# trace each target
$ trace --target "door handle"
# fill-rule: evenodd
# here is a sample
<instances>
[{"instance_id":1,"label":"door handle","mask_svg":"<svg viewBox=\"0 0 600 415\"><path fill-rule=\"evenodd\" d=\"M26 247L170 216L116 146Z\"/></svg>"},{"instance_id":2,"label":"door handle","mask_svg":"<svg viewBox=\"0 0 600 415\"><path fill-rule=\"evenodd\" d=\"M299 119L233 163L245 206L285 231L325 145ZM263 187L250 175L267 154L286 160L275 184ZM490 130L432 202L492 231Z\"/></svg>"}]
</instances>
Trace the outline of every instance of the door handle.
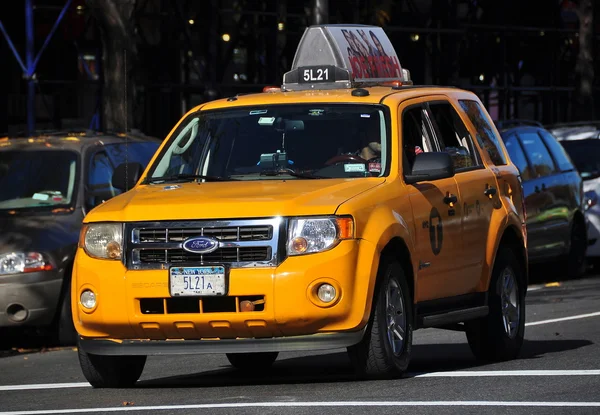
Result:
<instances>
[{"instance_id":1,"label":"door handle","mask_svg":"<svg viewBox=\"0 0 600 415\"><path fill-rule=\"evenodd\" d=\"M457 203L458 199L456 195L450 194L448 194L448 195L444 197L444 203L450 205Z\"/></svg>"},{"instance_id":2,"label":"door handle","mask_svg":"<svg viewBox=\"0 0 600 415\"><path fill-rule=\"evenodd\" d=\"M485 195L490 198L492 198L497 193L497 189L495 187L487 186L486 184L486 188L484 191L484 195Z\"/></svg>"}]
</instances>

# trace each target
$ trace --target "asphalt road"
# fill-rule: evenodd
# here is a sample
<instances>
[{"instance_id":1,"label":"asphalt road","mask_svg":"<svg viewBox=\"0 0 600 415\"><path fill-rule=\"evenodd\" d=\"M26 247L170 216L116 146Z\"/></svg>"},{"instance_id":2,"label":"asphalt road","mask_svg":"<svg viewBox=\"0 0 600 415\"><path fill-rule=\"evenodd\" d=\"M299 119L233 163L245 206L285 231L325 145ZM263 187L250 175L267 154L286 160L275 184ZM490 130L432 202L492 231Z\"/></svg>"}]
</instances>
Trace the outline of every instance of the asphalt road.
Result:
<instances>
[{"instance_id":1,"label":"asphalt road","mask_svg":"<svg viewBox=\"0 0 600 415\"><path fill-rule=\"evenodd\" d=\"M357 381L353 379L349 361L343 349L317 353L281 353L270 372L241 375L230 367L223 355L195 355L188 357L150 357L143 374L135 389L95 390L88 385L80 371L76 351L72 348L42 350L17 348L0 351L0 415L78 413L99 414L121 412L148 414L306 414L310 413L371 414L503 414L600 414L600 276L588 276L579 280L530 286L527 301L527 323L524 346L519 359L504 363L481 365L474 360L463 333L429 329L415 332L415 345L409 373L405 378L385 381Z\"/></svg>"}]
</instances>

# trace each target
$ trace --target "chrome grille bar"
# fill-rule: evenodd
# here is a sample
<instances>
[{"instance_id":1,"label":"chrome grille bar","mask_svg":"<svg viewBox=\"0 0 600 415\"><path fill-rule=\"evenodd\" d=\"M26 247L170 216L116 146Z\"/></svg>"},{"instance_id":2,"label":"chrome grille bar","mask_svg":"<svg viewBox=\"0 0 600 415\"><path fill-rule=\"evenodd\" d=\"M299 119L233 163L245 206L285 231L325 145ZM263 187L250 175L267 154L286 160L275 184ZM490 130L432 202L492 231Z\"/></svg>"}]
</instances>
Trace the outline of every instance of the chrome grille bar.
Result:
<instances>
[{"instance_id":1,"label":"chrome grille bar","mask_svg":"<svg viewBox=\"0 0 600 415\"><path fill-rule=\"evenodd\" d=\"M281 218L270 218L268 219L234 220L142 222L130 223L126 224L125 231L128 236L125 242L125 265L130 269L166 269L172 264L180 265L184 263L197 264L209 264L214 263L225 264L232 268L253 267L261 266L266 267L276 266L278 262L278 245L283 224ZM216 251L206 254L191 253L183 249L183 242L187 239L196 236L214 237L219 243Z\"/></svg>"}]
</instances>

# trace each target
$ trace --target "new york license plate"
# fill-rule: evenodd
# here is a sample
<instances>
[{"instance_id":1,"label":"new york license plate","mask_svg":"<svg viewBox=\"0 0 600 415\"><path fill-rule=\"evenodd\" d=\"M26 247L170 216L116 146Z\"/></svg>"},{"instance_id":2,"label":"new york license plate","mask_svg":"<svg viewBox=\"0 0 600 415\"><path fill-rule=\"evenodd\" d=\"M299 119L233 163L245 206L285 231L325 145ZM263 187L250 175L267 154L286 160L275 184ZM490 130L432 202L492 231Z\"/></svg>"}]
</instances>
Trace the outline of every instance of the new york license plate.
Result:
<instances>
[{"instance_id":1,"label":"new york license plate","mask_svg":"<svg viewBox=\"0 0 600 415\"><path fill-rule=\"evenodd\" d=\"M226 295L226 283L225 270L224 266L197 266L195 267L171 267L169 272L170 288L170 292L172 296L201 296Z\"/></svg>"}]
</instances>

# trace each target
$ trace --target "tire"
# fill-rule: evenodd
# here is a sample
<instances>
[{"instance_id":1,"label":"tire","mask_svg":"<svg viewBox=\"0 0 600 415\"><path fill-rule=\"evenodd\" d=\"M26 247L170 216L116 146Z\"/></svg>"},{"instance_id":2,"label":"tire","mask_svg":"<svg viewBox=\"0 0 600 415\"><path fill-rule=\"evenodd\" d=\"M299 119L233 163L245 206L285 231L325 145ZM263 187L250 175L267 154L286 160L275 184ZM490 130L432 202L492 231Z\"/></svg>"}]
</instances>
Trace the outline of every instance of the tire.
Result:
<instances>
[{"instance_id":1,"label":"tire","mask_svg":"<svg viewBox=\"0 0 600 415\"><path fill-rule=\"evenodd\" d=\"M278 356L279 352L259 352L257 353L227 353L226 356L232 366L240 370L248 371L257 370L264 370L272 366Z\"/></svg>"},{"instance_id":2,"label":"tire","mask_svg":"<svg viewBox=\"0 0 600 415\"><path fill-rule=\"evenodd\" d=\"M388 262L384 260L380 267L373 306L369 322L363 339L357 344L348 348L348 353L358 377L370 379L388 379L401 376L406 370L410 361L412 347L413 325L413 309L408 287L402 266L396 262Z\"/></svg>"},{"instance_id":3,"label":"tire","mask_svg":"<svg viewBox=\"0 0 600 415\"><path fill-rule=\"evenodd\" d=\"M71 304L70 280L67 287L64 291L59 303L53 331L54 342L60 346L71 346L76 344L78 334L74 326Z\"/></svg>"},{"instance_id":4,"label":"tire","mask_svg":"<svg viewBox=\"0 0 600 415\"><path fill-rule=\"evenodd\" d=\"M576 278L585 273L586 269L587 234L585 226L580 220L574 220L574 221L571 231L569 252L566 261L566 273L569 278Z\"/></svg>"},{"instance_id":5,"label":"tire","mask_svg":"<svg viewBox=\"0 0 600 415\"><path fill-rule=\"evenodd\" d=\"M95 388L125 388L132 387L141 375L145 365L147 356L116 356L96 355L87 353L79 346L78 353L81 369L87 381Z\"/></svg>"},{"instance_id":6,"label":"tire","mask_svg":"<svg viewBox=\"0 0 600 415\"><path fill-rule=\"evenodd\" d=\"M465 327L469 345L473 353L478 360L495 362L513 359L517 357L523 344L525 325L525 297L526 289L524 282L524 271L512 249L506 248L500 248L494 266L488 294L489 314L483 318L466 322Z\"/></svg>"}]
</instances>

